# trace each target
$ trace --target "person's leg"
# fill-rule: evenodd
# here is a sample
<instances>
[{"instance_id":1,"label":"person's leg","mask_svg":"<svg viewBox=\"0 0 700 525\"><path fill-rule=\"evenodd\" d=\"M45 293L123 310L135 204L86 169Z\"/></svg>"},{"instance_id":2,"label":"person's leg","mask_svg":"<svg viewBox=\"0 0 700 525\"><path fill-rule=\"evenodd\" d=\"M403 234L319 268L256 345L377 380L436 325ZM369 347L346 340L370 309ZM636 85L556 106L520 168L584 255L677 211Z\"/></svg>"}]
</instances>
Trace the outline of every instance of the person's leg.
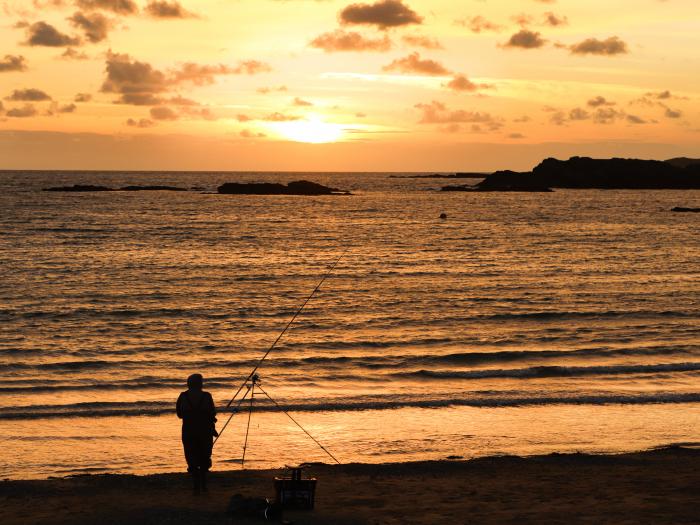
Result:
<instances>
[{"instance_id":1,"label":"person's leg","mask_svg":"<svg viewBox=\"0 0 700 525\"><path fill-rule=\"evenodd\" d=\"M200 481L201 489L204 493L208 491L207 486L207 476L208 472L207 470L202 468L200 471Z\"/></svg>"},{"instance_id":2,"label":"person's leg","mask_svg":"<svg viewBox=\"0 0 700 525\"><path fill-rule=\"evenodd\" d=\"M201 483L199 449L197 441L190 436L183 436L183 442L185 457L188 467L188 471L192 477L193 487L194 492L198 493L200 489Z\"/></svg>"},{"instance_id":3,"label":"person's leg","mask_svg":"<svg viewBox=\"0 0 700 525\"><path fill-rule=\"evenodd\" d=\"M203 435L200 444L200 454L199 461L201 480L201 486L203 491L207 491L207 474L212 465L211 457L213 445L213 441L211 435Z\"/></svg>"}]
</instances>

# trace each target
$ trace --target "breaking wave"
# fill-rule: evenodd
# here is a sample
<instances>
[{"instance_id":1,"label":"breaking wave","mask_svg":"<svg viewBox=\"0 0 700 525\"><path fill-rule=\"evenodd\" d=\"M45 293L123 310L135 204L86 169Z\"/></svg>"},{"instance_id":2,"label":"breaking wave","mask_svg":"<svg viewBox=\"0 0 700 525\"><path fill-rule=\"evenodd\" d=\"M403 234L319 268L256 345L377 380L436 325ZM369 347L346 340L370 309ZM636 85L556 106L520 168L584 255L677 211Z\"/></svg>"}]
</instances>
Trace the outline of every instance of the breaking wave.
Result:
<instances>
[{"instance_id":1,"label":"breaking wave","mask_svg":"<svg viewBox=\"0 0 700 525\"><path fill-rule=\"evenodd\" d=\"M663 393L627 395L617 394L594 394L570 396L492 396L456 398L421 399L378 399L374 398L366 400L359 399L343 400L319 403L303 402L275 405L261 401L255 405L254 412L278 412L283 410L301 412L355 411L370 410L388 410L404 408L424 408L428 409L464 406L490 408L547 405L608 405L617 404L630 405L700 403L700 392L668 394ZM31 419L115 417L157 416L174 413L173 403L143 401L131 403L105 402L82 403L66 405L42 405L12 408L0 411L0 420L22 420ZM220 412L228 412L224 408Z\"/></svg>"}]
</instances>

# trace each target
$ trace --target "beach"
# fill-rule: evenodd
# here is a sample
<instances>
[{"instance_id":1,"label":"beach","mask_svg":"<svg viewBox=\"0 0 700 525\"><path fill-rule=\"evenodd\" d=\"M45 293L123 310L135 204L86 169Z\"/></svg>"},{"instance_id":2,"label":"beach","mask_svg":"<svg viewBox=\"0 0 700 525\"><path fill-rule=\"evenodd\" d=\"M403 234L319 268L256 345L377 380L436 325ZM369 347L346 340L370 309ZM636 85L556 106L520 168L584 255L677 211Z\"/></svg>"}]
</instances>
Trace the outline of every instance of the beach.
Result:
<instances>
[{"instance_id":1,"label":"beach","mask_svg":"<svg viewBox=\"0 0 700 525\"><path fill-rule=\"evenodd\" d=\"M698 523L698 488L700 484L700 449L671 447L665 449L617 455L555 454L523 458L515 456L490 457L464 461L440 461L382 464L310 465L305 474L317 478L316 507L313 511L285 511L284 520L298 524L397 524L568 523ZM166 474L142 476L122 475L88 475L59 479L28 481L5 481L0 484L0 500L6 525L21 524L193 524L258 523L263 520L226 516L226 508L230 497L238 493L248 497L274 497L272 478L282 472L270 470L233 470L211 473L209 493L193 495L186 474Z\"/></svg>"}]
</instances>

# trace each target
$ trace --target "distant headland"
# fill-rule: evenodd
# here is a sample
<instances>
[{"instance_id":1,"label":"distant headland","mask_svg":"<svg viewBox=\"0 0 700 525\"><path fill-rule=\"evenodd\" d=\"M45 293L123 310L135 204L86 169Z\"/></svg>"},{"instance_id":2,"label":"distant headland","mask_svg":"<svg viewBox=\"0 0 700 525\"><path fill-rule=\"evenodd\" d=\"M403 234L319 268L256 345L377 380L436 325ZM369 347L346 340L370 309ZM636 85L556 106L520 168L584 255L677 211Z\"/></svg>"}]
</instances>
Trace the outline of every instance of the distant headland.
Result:
<instances>
[{"instance_id":1,"label":"distant headland","mask_svg":"<svg viewBox=\"0 0 700 525\"><path fill-rule=\"evenodd\" d=\"M700 189L700 159L678 158L663 161L615 158L607 159L594 159L586 157L573 157L568 160L560 160L552 158L545 159L530 172L498 171L486 176L484 180L476 185L454 186L443 187L441 191L550 191L554 188L597 189Z\"/></svg>"}]
</instances>

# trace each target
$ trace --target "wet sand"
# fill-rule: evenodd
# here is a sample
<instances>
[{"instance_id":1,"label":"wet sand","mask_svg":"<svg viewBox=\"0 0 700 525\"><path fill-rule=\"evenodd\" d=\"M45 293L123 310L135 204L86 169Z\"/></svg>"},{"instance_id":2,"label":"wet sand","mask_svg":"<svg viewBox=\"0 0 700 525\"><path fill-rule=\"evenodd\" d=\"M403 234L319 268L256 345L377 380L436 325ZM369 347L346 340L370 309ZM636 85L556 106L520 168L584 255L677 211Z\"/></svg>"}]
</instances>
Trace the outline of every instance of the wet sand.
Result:
<instances>
[{"instance_id":1,"label":"wet sand","mask_svg":"<svg viewBox=\"0 0 700 525\"><path fill-rule=\"evenodd\" d=\"M521 458L512 456L484 458L467 461L443 461L379 465L353 464L337 466L315 464L307 472L318 478L316 510L304 512L285 512L285 520L298 524L361 524L602 523L700 523L700 450L675 447L661 450L613 456L574 454ZM230 518L224 513L229 499L235 493L257 497L274 497L272 479L277 471L239 471L212 473L209 493L197 496L192 494L188 477L179 473L147 476L113 475L95 475L37 481L5 481L0 483L0 503L4 524L202 524L259 523L263 520Z\"/></svg>"}]
</instances>

